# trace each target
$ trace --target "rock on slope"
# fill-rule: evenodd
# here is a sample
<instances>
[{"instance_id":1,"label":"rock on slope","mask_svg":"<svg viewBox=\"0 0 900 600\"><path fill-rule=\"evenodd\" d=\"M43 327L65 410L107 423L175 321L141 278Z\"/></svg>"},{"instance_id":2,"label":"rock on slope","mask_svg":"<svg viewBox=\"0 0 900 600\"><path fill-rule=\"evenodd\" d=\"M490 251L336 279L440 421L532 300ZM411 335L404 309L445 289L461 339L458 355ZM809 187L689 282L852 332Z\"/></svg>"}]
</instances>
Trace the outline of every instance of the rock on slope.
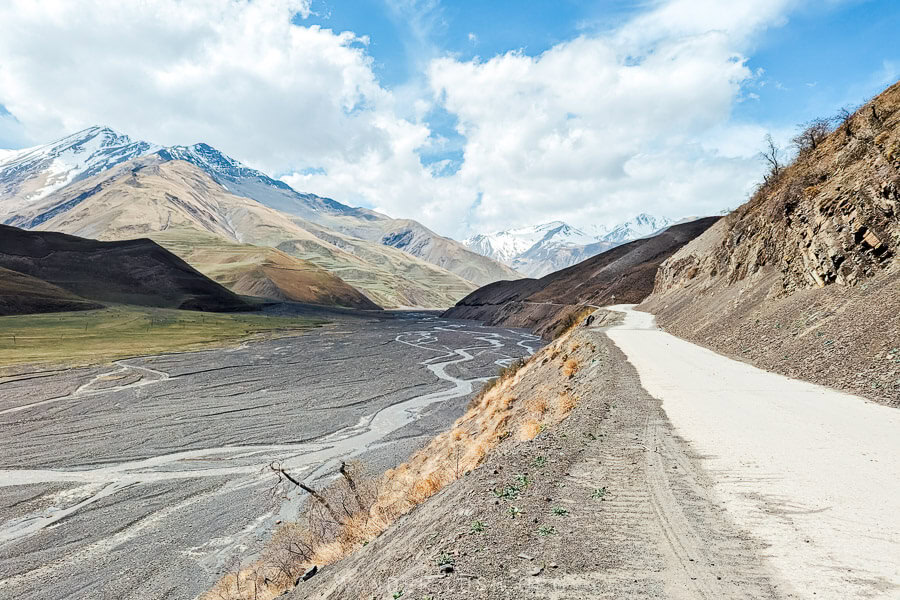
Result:
<instances>
[{"instance_id":1,"label":"rock on slope","mask_svg":"<svg viewBox=\"0 0 900 600\"><path fill-rule=\"evenodd\" d=\"M104 305L83 299L57 286L28 275L0 267L0 316L98 309Z\"/></svg>"},{"instance_id":2,"label":"rock on slope","mask_svg":"<svg viewBox=\"0 0 900 600\"><path fill-rule=\"evenodd\" d=\"M638 303L651 292L657 268L667 258L716 222L717 217L709 217L670 227L658 235L624 244L577 264L539 279L527 279L509 282L499 282L483 287L464 298L454 307L444 313L444 317L481 320L489 324L531 328L543 335L552 337L574 315L581 311L586 304L600 306L614 302Z\"/></svg>"},{"instance_id":3,"label":"rock on slope","mask_svg":"<svg viewBox=\"0 0 900 600\"><path fill-rule=\"evenodd\" d=\"M323 234L315 235L287 215L247 198L232 194L195 165L179 160L165 161L156 156L145 156L125 162L61 189L43 199L40 205L19 213L16 221L39 230L56 231L105 240L119 240L165 233L178 233L183 241L190 238L187 232L195 232L199 244L213 236L221 240L222 247L250 256L228 244L250 244L274 248L331 273L347 283L339 294L343 305L371 308L371 302L386 308L399 306L446 307L473 289L473 285L446 271L395 249L332 233L330 240ZM309 300L327 304L332 293L338 291L338 281L332 281L322 295L310 289ZM304 284L303 278L290 282L289 272L281 271L279 280L295 290ZM186 260L192 252L189 243L172 246ZM255 270L263 265L246 263L246 270ZM213 265L198 262L195 266L203 270ZM327 278L323 272L314 277L321 282ZM357 291L364 293L368 300L359 300Z\"/></svg>"},{"instance_id":4,"label":"rock on slope","mask_svg":"<svg viewBox=\"0 0 900 600\"><path fill-rule=\"evenodd\" d=\"M35 278L91 301L210 311L226 311L247 310L250 306L233 293L198 272L182 260L147 238L118 242L101 242L58 233L24 231L17 228L0 225L0 267Z\"/></svg>"},{"instance_id":5,"label":"rock on slope","mask_svg":"<svg viewBox=\"0 0 900 600\"><path fill-rule=\"evenodd\" d=\"M813 149L804 152L775 181L762 187L753 198L661 265L652 297L641 307L656 314L661 325L672 333L775 371L844 389L887 403L900 404L900 263L896 254L900 243L900 83L866 104Z\"/></svg>"}]
</instances>

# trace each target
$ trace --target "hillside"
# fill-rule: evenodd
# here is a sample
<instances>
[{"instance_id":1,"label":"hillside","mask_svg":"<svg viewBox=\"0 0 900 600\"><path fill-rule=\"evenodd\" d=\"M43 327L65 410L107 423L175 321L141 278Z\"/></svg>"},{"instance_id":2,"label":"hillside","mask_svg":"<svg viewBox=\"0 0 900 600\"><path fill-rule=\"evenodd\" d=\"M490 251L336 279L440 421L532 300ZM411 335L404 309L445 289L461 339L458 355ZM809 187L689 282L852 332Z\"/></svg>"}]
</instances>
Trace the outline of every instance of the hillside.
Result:
<instances>
[{"instance_id":1,"label":"hillside","mask_svg":"<svg viewBox=\"0 0 900 600\"><path fill-rule=\"evenodd\" d=\"M681 247L705 231L716 222L717 217L709 217L673 226L652 237L633 241L602 253L580 263L541 278L496 283L483 287L464 298L454 307L444 313L444 317L479 320L489 324L531 328L542 335L551 337L588 305L601 306L613 303L638 303L653 290L655 273L659 265Z\"/></svg>"},{"instance_id":2,"label":"hillside","mask_svg":"<svg viewBox=\"0 0 900 600\"><path fill-rule=\"evenodd\" d=\"M83 299L55 285L46 282L37 278L4 268L0 268L0 316L56 312L97 309L102 308L100 304Z\"/></svg>"},{"instance_id":3,"label":"hillside","mask_svg":"<svg viewBox=\"0 0 900 600\"><path fill-rule=\"evenodd\" d=\"M165 232L150 234L150 238L183 259L204 274L238 294L276 300L373 310L379 310L378 306L360 292L336 276L310 262L289 255L277 249L247 244L230 243L217 236L203 234L193 230L169 230Z\"/></svg>"},{"instance_id":4,"label":"hillside","mask_svg":"<svg viewBox=\"0 0 900 600\"><path fill-rule=\"evenodd\" d=\"M774 371L857 393L887 404L900 404L900 262L896 256L900 238L900 84L896 84L862 107L828 136L800 153L796 161L760 190L749 201L666 261L659 270L654 292L641 307L657 315L660 326L677 335Z\"/></svg>"},{"instance_id":5,"label":"hillside","mask_svg":"<svg viewBox=\"0 0 900 600\"><path fill-rule=\"evenodd\" d=\"M471 251L459 242L439 235L416 221L405 219L394 219L378 212L363 208L354 208L331 199L297 191L286 184L248 167L205 144L196 144L192 146L176 146L161 150L158 154L166 160L182 160L198 166L218 182L226 186L232 193L254 199L264 205L299 218L296 222L301 228L313 224L308 230L316 234L324 231L325 239L336 233L346 237L392 247L447 270L476 285L483 285L497 280L521 278L520 274L501 263Z\"/></svg>"},{"instance_id":6,"label":"hillside","mask_svg":"<svg viewBox=\"0 0 900 600\"><path fill-rule=\"evenodd\" d=\"M197 233L197 244L213 235L227 248L231 244L249 244L277 249L331 274L319 273L314 276L319 282L330 281L320 295L312 289L307 293L308 301L327 304L336 291L343 305L371 308L371 304L359 300L354 288L380 307L446 307L473 289L473 285L447 271L392 248L325 231L316 235L307 230L317 227L312 224L302 227L291 217L248 198L232 194L195 165L179 160L164 161L156 156L147 156L125 162L52 193L18 217L18 222L45 231L57 231L104 240L120 240L173 232L185 241L188 231ZM306 284L309 272L281 270L278 287L297 290ZM189 262L192 254L197 261L196 268L209 270L203 258L182 242L172 248ZM264 253L257 253L257 262L245 268L259 273ZM270 286L252 285L258 291L272 290ZM240 275L225 280L238 281ZM342 286L332 278L346 282Z\"/></svg>"},{"instance_id":7,"label":"hillside","mask_svg":"<svg viewBox=\"0 0 900 600\"><path fill-rule=\"evenodd\" d=\"M121 242L101 242L58 233L32 232L0 225L0 267L33 277L90 301L209 311L233 311L250 309L249 305L234 294L201 274L186 263L151 240L139 239Z\"/></svg>"}]
</instances>

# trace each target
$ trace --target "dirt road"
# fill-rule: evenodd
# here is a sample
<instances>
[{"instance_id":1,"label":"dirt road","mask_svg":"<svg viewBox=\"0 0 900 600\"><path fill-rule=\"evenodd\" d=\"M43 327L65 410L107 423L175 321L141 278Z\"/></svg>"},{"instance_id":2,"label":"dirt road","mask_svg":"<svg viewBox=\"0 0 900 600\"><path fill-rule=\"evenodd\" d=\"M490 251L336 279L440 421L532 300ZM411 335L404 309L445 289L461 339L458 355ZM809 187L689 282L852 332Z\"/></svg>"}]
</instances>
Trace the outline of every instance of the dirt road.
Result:
<instances>
[{"instance_id":1,"label":"dirt road","mask_svg":"<svg viewBox=\"0 0 900 600\"><path fill-rule=\"evenodd\" d=\"M729 517L742 529L768 546L766 563L793 589L781 591L798 598L900 598L900 411L822 387L772 374L727 358L656 329L653 316L623 305L612 308L625 313L625 322L607 333L637 370L642 387L662 402L662 407L675 430L698 454Z\"/></svg>"}]
</instances>

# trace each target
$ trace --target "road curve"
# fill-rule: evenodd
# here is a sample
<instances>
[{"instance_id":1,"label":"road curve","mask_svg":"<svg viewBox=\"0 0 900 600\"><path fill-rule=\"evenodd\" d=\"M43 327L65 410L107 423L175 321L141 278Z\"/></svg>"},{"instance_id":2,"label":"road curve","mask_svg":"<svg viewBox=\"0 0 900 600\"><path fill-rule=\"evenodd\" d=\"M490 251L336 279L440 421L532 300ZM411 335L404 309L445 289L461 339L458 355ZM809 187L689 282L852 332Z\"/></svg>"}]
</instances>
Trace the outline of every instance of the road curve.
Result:
<instances>
[{"instance_id":1,"label":"road curve","mask_svg":"<svg viewBox=\"0 0 900 600\"><path fill-rule=\"evenodd\" d=\"M798 598L900 598L900 411L830 389L770 373L720 355L657 329L653 315L633 310L633 305L619 305L607 308L625 313L624 322L606 332L637 370L643 387L659 400L677 432L701 455L727 512L741 529L768 545L768 560L785 583L784 596Z\"/></svg>"}]
</instances>

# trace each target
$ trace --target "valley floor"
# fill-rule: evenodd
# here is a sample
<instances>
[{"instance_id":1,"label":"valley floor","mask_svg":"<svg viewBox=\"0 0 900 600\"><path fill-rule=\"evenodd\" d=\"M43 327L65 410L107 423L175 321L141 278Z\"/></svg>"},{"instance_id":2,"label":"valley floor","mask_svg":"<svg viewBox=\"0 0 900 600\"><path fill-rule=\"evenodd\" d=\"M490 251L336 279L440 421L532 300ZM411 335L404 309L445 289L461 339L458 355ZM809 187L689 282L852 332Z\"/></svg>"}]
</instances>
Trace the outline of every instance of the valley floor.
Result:
<instances>
[{"instance_id":1,"label":"valley floor","mask_svg":"<svg viewBox=\"0 0 900 600\"><path fill-rule=\"evenodd\" d=\"M96 598L189 599L208 590L229 567L231 559L251 556L269 536L277 520L295 516L301 496L273 497L274 476L265 466L277 459L294 475L312 481L336 471L338 460L358 456L378 470L394 466L460 414L473 390L501 366L541 345L539 339L525 332L443 320L427 313L397 313L356 317L328 312L330 324L301 335L223 349L123 359L106 366L26 372L0 380L0 599Z\"/></svg>"}]
</instances>

